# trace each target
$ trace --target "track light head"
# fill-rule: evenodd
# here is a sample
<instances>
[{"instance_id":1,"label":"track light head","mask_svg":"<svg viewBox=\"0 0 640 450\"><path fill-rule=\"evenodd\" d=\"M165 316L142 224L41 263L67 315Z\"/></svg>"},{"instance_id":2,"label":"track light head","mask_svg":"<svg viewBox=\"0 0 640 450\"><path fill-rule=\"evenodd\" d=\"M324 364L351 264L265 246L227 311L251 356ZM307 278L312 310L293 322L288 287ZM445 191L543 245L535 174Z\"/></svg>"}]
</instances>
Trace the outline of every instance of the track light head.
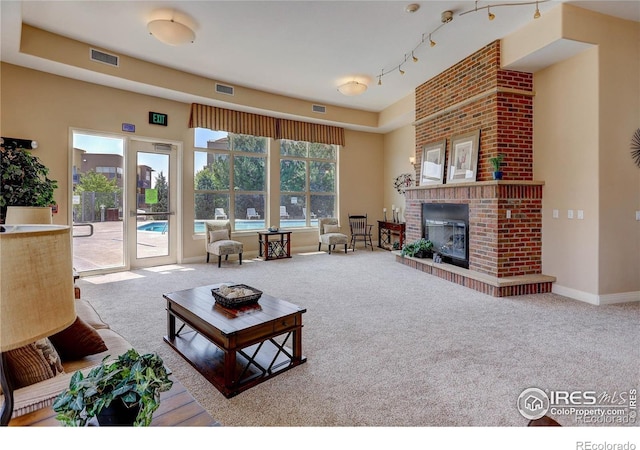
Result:
<instances>
[{"instance_id":1,"label":"track light head","mask_svg":"<svg viewBox=\"0 0 640 450\"><path fill-rule=\"evenodd\" d=\"M413 53L412 51L412 59L414 63L418 62L419 60Z\"/></svg>"},{"instance_id":2,"label":"track light head","mask_svg":"<svg viewBox=\"0 0 640 450\"><path fill-rule=\"evenodd\" d=\"M495 19L495 15L491 12L489 7L487 8L488 14L488 19L491 21Z\"/></svg>"},{"instance_id":3,"label":"track light head","mask_svg":"<svg viewBox=\"0 0 640 450\"><path fill-rule=\"evenodd\" d=\"M539 10L538 3L537 1L536 4L536 9L533 18L536 19L540 18L541 14Z\"/></svg>"}]
</instances>

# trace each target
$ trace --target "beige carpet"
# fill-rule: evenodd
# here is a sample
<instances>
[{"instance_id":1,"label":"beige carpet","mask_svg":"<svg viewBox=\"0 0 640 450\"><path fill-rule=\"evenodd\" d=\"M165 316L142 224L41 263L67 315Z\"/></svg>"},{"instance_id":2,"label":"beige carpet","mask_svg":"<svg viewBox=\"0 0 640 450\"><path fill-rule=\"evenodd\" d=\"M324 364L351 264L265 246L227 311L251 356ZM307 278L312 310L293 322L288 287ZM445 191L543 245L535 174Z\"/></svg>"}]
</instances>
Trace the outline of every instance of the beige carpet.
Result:
<instances>
[{"instance_id":1,"label":"beige carpet","mask_svg":"<svg viewBox=\"0 0 640 450\"><path fill-rule=\"evenodd\" d=\"M337 426L341 427L526 426L528 421L516 410L517 398L525 388L536 387L546 390L628 391L638 387L640 376L640 305L636 303L597 307L552 294L494 298L417 271L396 262L390 252L359 249L348 253L294 255L288 260L229 262L217 269L216 264L185 264L79 279L83 297L89 300L110 325L142 352L158 352L177 377L223 426ZM163 293L220 282L245 283L308 309L304 315L303 350L308 362L227 400L161 339L167 330ZM570 416L555 417L563 425L580 425Z\"/></svg>"}]
</instances>

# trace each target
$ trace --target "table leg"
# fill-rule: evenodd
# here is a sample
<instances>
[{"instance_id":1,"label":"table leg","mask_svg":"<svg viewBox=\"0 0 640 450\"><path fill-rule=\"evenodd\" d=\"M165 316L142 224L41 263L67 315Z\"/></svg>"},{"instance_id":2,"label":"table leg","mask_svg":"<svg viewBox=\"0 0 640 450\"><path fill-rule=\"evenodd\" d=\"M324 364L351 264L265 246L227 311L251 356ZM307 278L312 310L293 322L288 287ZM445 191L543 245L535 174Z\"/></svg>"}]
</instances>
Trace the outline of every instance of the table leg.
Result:
<instances>
[{"instance_id":1,"label":"table leg","mask_svg":"<svg viewBox=\"0 0 640 450\"><path fill-rule=\"evenodd\" d=\"M176 336L175 329L175 322L176 324L175 317L171 311L171 305L170 302L167 306L167 334L168 338L170 341L174 341Z\"/></svg>"},{"instance_id":2,"label":"table leg","mask_svg":"<svg viewBox=\"0 0 640 450\"><path fill-rule=\"evenodd\" d=\"M289 233L287 236L287 242L286 247L287 249L286 256L289 257L291 256L290 245L290 240L291 242L290 235Z\"/></svg>"},{"instance_id":3,"label":"table leg","mask_svg":"<svg viewBox=\"0 0 640 450\"><path fill-rule=\"evenodd\" d=\"M232 389L235 383L234 376L235 378L236 356L236 350L224 350L224 384L227 389Z\"/></svg>"},{"instance_id":4,"label":"table leg","mask_svg":"<svg viewBox=\"0 0 640 450\"><path fill-rule=\"evenodd\" d=\"M293 331L293 343L292 341L293 349L293 360L299 362L302 358L302 326ZM295 322L301 322L302 318L301 315Z\"/></svg>"}]
</instances>

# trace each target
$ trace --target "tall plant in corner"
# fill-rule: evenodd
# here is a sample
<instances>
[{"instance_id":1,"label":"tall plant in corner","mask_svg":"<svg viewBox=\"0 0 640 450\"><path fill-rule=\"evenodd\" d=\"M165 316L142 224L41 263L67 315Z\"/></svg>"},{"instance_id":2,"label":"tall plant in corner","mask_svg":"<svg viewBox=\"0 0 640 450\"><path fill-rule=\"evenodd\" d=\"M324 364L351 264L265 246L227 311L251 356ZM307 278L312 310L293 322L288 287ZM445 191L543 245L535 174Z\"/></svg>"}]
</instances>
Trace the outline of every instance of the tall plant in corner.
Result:
<instances>
[{"instance_id":1,"label":"tall plant in corner","mask_svg":"<svg viewBox=\"0 0 640 450\"><path fill-rule=\"evenodd\" d=\"M55 204L54 197L54 191L58 186L56 180L48 179L49 169L41 163L39 159L25 149L7 146L1 146L0 151L0 223L4 223L6 212L8 206L50 206Z\"/></svg>"}]
</instances>

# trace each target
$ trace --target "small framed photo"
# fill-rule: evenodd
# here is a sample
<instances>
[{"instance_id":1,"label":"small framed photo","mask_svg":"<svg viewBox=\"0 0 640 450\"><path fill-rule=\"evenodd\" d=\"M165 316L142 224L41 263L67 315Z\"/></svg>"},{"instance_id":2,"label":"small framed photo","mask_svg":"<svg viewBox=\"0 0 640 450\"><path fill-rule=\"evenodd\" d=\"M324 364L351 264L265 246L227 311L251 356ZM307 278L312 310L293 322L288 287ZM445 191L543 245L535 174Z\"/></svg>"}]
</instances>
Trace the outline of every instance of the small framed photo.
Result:
<instances>
[{"instance_id":1,"label":"small framed photo","mask_svg":"<svg viewBox=\"0 0 640 450\"><path fill-rule=\"evenodd\" d=\"M469 133L458 135L454 135L451 140L449 167L447 179L447 183L463 183L476 181L479 147L480 129Z\"/></svg>"},{"instance_id":2,"label":"small framed photo","mask_svg":"<svg viewBox=\"0 0 640 450\"><path fill-rule=\"evenodd\" d=\"M424 145L422 151L422 159L421 166L420 185L443 184L444 180L445 155L446 145L446 139L443 140Z\"/></svg>"}]
</instances>

